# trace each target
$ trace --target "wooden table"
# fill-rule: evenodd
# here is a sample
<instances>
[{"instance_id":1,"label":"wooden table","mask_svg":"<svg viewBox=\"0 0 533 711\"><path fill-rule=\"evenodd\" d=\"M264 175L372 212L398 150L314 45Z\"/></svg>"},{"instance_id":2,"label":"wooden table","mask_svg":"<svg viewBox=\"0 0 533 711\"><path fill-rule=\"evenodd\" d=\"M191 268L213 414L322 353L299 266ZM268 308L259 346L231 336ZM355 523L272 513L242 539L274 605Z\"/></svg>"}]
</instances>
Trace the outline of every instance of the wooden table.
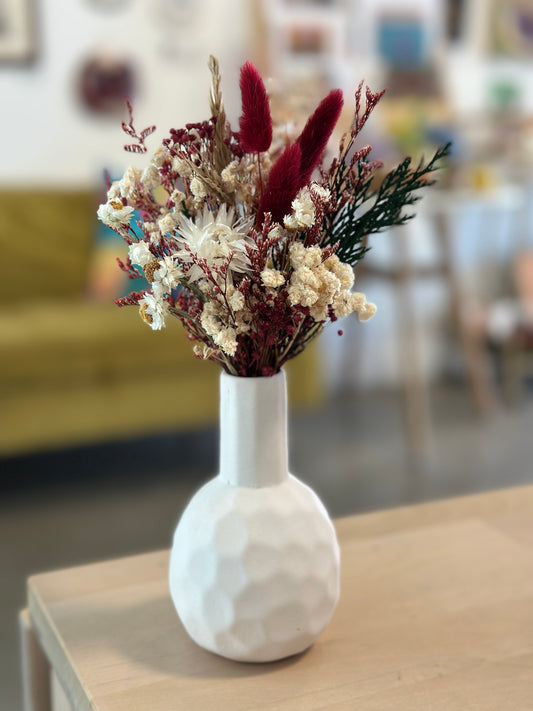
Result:
<instances>
[{"instance_id":1,"label":"wooden table","mask_svg":"<svg viewBox=\"0 0 533 711\"><path fill-rule=\"evenodd\" d=\"M27 711L70 708L101 711L246 710L323 709L377 711L531 711L533 707L533 486L529 486L341 519L336 522L343 555L342 598L329 627L307 653L284 661L263 665L230 662L202 650L187 638L173 609L166 586L168 551L159 552L33 576L28 583L28 611L21 615ZM52 705L50 701L49 665L52 671Z\"/></svg>"}]
</instances>

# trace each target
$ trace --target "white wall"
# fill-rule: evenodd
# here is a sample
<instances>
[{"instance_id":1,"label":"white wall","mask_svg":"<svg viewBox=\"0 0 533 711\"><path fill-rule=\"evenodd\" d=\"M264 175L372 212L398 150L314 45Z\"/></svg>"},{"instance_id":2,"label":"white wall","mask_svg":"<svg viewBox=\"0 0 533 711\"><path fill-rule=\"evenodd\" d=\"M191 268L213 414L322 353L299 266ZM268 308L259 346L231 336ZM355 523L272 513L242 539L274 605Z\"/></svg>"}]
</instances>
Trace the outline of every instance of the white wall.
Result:
<instances>
[{"instance_id":1,"label":"white wall","mask_svg":"<svg viewBox=\"0 0 533 711\"><path fill-rule=\"evenodd\" d=\"M82 186L100 184L104 167L117 174L133 160L122 149L125 137L120 128L120 118L98 116L81 109L76 98L76 80L81 64L101 47L129 59L136 66L139 91L134 100L136 123L141 128L155 122L162 138L170 128L208 117L208 96L210 77L206 64L209 54L214 54L220 61L227 103L230 109L238 103L238 67L247 58L250 33L247 0L199 0L189 3L194 9L190 18L185 14L182 22L160 22L156 10L173 4L167 0L125 0L111 10L89 0L40 0L34 4L38 9L38 55L34 64L26 67L0 67L0 79L2 152L0 162L0 185L40 184Z\"/></svg>"}]
</instances>

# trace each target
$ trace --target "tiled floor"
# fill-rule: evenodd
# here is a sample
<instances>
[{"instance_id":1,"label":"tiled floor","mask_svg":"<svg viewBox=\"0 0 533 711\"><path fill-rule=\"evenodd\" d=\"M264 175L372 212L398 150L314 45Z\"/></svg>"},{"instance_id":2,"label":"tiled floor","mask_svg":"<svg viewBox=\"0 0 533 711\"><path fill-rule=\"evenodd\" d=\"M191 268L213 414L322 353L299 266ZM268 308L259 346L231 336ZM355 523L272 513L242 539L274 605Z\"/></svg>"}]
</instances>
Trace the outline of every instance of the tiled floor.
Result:
<instances>
[{"instance_id":1,"label":"tiled floor","mask_svg":"<svg viewBox=\"0 0 533 711\"><path fill-rule=\"evenodd\" d=\"M1 462L3 481L20 482L2 493L0 500L0 709L9 711L21 708L19 685L19 654L15 614L25 601L24 580L31 573L168 546L178 516L192 492L216 467L216 433L211 431L188 437L164 437L126 447L118 445ZM432 405L432 444L424 466L415 468L407 455L403 435L401 399L394 393L343 395L316 412L293 415L290 424L291 470L313 486L334 516L422 500L533 481L533 398L512 409L501 409L488 419L478 420L462 390L452 386L435 388ZM26 480L34 478L37 471L44 484L30 487Z\"/></svg>"}]
</instances>

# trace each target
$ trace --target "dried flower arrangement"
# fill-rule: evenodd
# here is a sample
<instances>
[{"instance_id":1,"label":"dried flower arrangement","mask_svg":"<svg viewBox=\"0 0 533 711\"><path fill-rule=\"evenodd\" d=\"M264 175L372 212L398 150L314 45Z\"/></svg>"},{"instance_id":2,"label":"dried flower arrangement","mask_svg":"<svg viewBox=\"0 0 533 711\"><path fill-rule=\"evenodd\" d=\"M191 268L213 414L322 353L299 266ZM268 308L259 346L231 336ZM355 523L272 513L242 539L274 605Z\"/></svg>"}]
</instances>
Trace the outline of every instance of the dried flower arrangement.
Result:
<instances>
[{"instance_id":1,"label":"dried flower arrangement","mask_svg":"<svg viewBox=\"0 0 533 711\"><path fill-rule=\"evenodd\" d=\"M133 279L144 276L152 288L116 301L117 305L138 305L142 319L155 330L163 328L167 315L178 317L187 331L197 357L218 362L230 374L242 376L267 376L278 372L285 362L299 354L327 323L354 312L364 322L377 310L360 292L352 292L355 265L366 251L365 237L412 218L402 210L419 198L417 191L433 182L428 178L448 149L440 148L429 162L413 167L409 158L387 173L377 186L372 178L382 162L369 159L370 145L355 151L355 141L383 93L364 90L361 82L355 94L355 111L350 130L342 137L337 155L326 167L322 158L343 106L342 91L334 90L322 100L295 141L289 143L283 126L273 125L267 93L260 75L249 61L241 69L242 112L237 133L231 129L223 109L218 62L211 56L210 120L171 130L143 171L130 166L121 180L108 185L107 202L99 207L98 218L122 236L129 245L129 258L118 265ZM136 142L124 147L130 152L145 153L145 140L156 128L152 126L137 134L129 101L130 120L121 127ZM130 224L134 210L141 216L135 228Z\"/></svg>"}]
</instances>

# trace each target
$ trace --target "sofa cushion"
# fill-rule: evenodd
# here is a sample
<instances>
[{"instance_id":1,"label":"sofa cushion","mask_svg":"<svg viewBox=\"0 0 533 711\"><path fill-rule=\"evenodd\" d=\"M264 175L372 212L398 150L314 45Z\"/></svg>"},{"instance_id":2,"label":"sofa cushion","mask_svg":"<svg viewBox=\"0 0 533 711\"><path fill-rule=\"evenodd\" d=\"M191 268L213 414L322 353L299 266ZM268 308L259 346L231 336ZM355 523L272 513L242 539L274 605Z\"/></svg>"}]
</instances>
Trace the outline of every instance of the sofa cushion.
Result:
<instances>
[{"instance_id":1,"label":"sofa cushion","mask_svg":"<svg viewBox=\"0 0 533 711\"><path fill-rule=\"evenodd\" d=\"M14 389L62 387L105 380L130 380L132 388L142 379L150 378L154 371L163 372L178 368L183 372L197 365L181 324L171 321L163 331L153 331L141 321L136 307L119 308L112 304L60 301L48 301L32 305L16 304L0 312L0 386L4 391Z\"/></svg>"},{"instance_id":2,"label":"sofa cushion","mask_svg":"<svg viewBox=\"0 0 533 711\"><path fill-rule=\"evenodd\" d=\"M96 193L90 192L28 191L0 191L0 248L4 267L0 284L0 298L3 307L20 301L33 302L41 298L68 297L79 297L86 287L89 258L95 228L97 203Z\"/></svg>"}]
</instances>

